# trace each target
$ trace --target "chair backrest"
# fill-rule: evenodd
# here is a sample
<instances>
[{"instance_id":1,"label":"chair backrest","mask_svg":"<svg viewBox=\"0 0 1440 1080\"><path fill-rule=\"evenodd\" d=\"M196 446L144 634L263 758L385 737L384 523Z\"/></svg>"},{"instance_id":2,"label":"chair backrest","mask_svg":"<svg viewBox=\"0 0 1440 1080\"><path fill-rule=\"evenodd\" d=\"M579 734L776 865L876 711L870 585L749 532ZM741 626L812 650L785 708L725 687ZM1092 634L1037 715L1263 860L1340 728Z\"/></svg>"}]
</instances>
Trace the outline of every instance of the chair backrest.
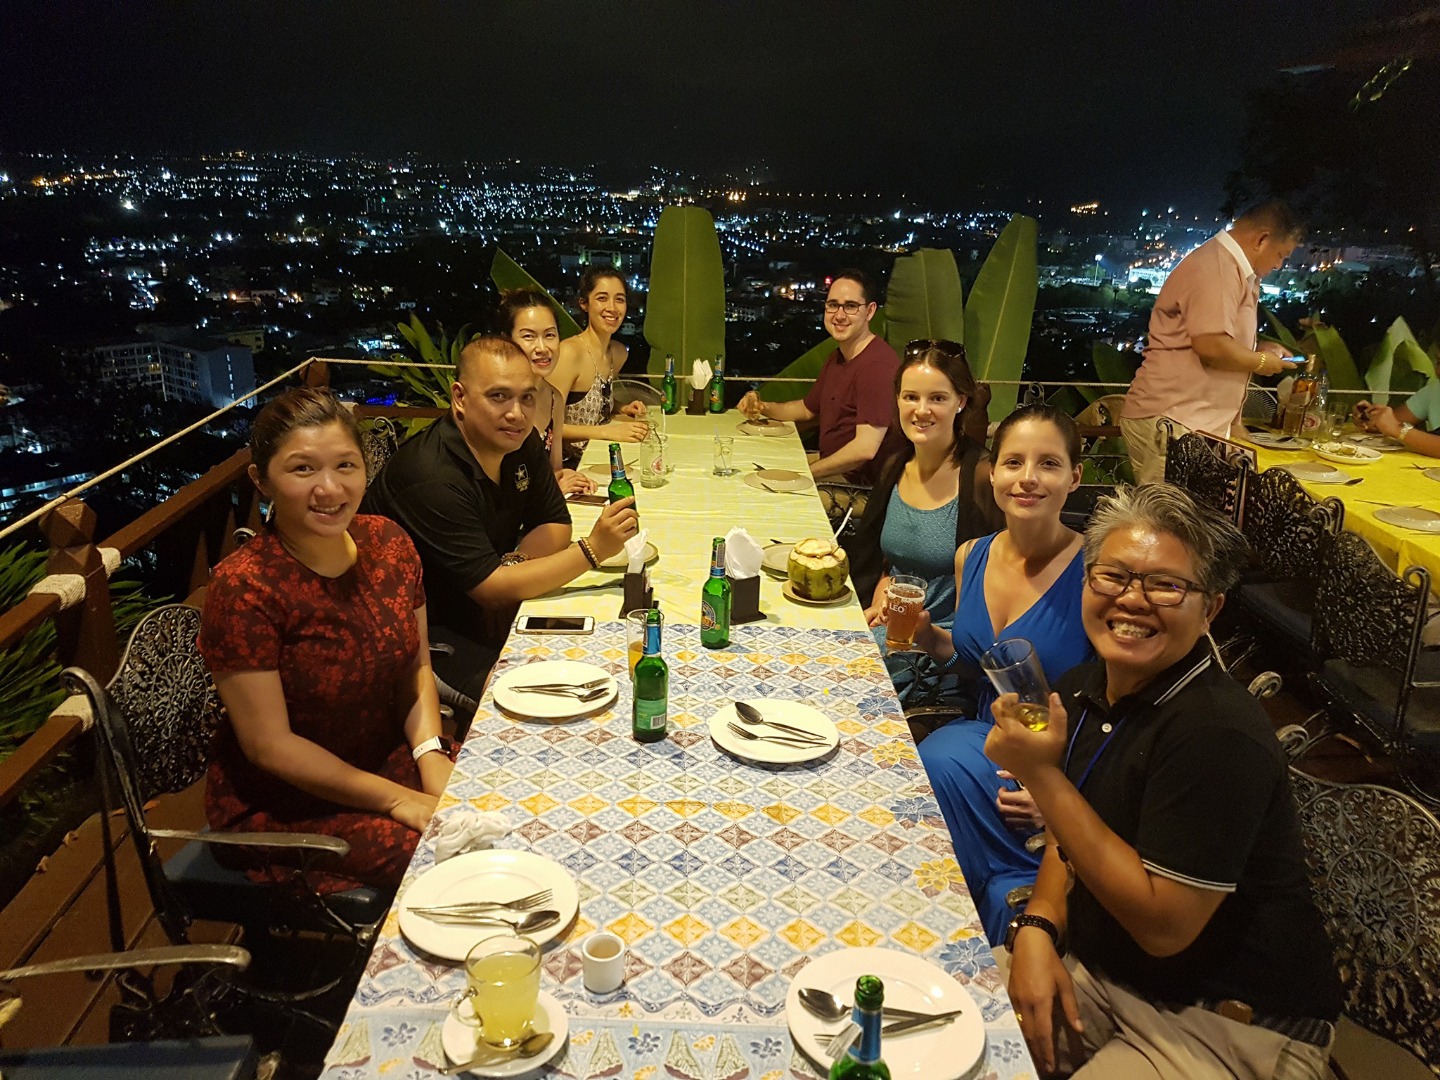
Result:
<instances>
[{"instance_id":1,"label":"chair backrest","mask_svg":"<svg viewBox=\"0 0 1440 1080\"><path fill-rule=\"evenodd\" d=\"M1281 580L1302 578L1315 585L1318 569L1326 550L1343 526L1344 506L1334 495L1320 501L1311 496L1287 470L1271 468L1247 478L1243 498L1242 530L1254 554L1268 575Z\"/></svg>"},{"instance_id":2,"label":"chair backrest","mask_svg":"<svg viewBox=\"0 0 1440 1080\"><path fill-rule=\"evenodd\" d=\"M1167 437L1165 480L1185 489L1198 501L1236 521L1241 513L1245 486L1251 470L1245 458L1239 457L1232 461L1223 460L1200 435L1189 431L1175 439L1167 421L1162 418L1160 422Z\"/></svg>"},{"instance_id":3,"label":"chair backrest","mask_svg":"<svg viewBox=\"0 0 1440 1080\"><path fill-rule=\"evenodd\" d=\"M372 417L362 421L360 426L362 442L361 448L365 458L367 471L366 481L368 486L398 448L403 438L403 430L388 417Z\"/></svg>"},{"instance_id":4,"label":"chair backrest","mask_svg":"<svg viewBox=\"0 0 1440 1080\"><path fill-rule=\"evenodd\" d=\"M1345 993L1345 1013L1352 1021L1415 1054L1440 1077L1440 1024L1436 1024L1436 1002L1440 1000L1440 821L1415 799L1388 788L1367 784L1339 784L1313 778L1292 767L1289 773L1299 815L1314 898L1325 921Z\"/></svg>"}]
</instances>

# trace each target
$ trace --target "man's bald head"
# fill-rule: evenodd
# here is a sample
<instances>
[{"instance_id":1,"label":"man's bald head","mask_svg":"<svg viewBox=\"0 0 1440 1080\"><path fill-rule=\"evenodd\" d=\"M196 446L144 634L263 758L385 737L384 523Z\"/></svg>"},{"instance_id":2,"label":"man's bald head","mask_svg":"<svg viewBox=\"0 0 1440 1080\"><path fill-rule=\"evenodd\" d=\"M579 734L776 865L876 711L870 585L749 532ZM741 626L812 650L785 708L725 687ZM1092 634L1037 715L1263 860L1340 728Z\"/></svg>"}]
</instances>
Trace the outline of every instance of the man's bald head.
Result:
<instances>
[{"instance_id":1,"label":"man's bald head","mask_svg":"<svg viewBox=\"0 0 1440 1080\"><path fill-rule=\"evenodd\" d=\"M473 388L482 367L490 366L483 362L488 358L498 361L502 367L515 360L523 361L528 367L528 361L521 349L508 338L495 335L488 335L475 338L463 347L457 360L455 379Z\"/></svg>"}]
</instances>

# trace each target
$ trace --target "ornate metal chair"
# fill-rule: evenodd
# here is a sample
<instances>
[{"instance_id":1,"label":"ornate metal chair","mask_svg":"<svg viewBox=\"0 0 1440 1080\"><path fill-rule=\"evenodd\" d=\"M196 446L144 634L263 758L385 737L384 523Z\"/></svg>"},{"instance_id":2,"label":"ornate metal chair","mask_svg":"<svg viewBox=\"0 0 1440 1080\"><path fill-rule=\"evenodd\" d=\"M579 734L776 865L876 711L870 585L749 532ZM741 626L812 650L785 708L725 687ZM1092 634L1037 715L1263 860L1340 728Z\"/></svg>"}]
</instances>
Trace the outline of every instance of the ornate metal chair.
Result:
<instances>
[{"instance_id":1,"label":"ornate metal chair","mask_svg":"<svg viewBox=\"0 0 1440 1080\"><path fill-rule=\"evenodd\" d=\"M1238 523L1242 509L1245 487L1251 472L1248 460L1241 455L1232 461L1223 460L1202 437L1190 431L1176 438L1168 420L1161 418L1160 423L1167 442L1165 480L1184 488L1199 501Z\"/></svg>"},{"instance_id":2,"label":"ornate metal chair","mask_svg":"<svg viewBox=\"0 0 1440 1080\"><path fill-rule=\"evenodd\" d=\"M217 861L211 849L222 846L237 853L259 849L288 853L299 869L348 852L346 841L318 834L199 832L151 828L144 809L154 796L186 790L205 773L211 737L222 715L220 700L196 644L201 615L197 608L176 604L154 609L136 625L114 678L104 687L82 668L68 668L61 674L67 689L90 700L101 742L114 768L122 803L158 921L173 944L188 944L187 928L195 918L227 922L244 926L248 942L260 941L278 931L317 932L349 941L352 967L362 964L391 897L378 889L363 888L321 896L306 886L301 872L279 873L263 884ZM106 815L102 815L112 944L123 948L113 852ZM274 997L298 1002L324 994L349 974L348 967L319 986ZM180 851L167 860L160 857L159 840L183 841ZM107 768L98 771L106 805L111 805Z\"/></svg>"},{"instance_id":3,"label":"ornate metal chair","mask_svg":"<svg viewBox=\"0 0 1440 1080\"><path fill-rule=\"evenodd\" d=\"M404 437L404 430L389 417L369 417L361 423L362 450L365 458L367 471L367 486L385 465L396 450Z\"/></svg>"},{"instance_id":4,"label":"ornate metal chair","mask_svg":"<svg viewBox=\"0 0 1440 1080\"><path fill-rule=\"evenodd\" d=\"M1390 750L1406 754L1418 749L1440 750L1440 653L1421 650L1421 638L1431 581L1425 568L1409 567L1400 578L1385 565L1365 541L1352 532L1342 531L1332 541L1318 575L1311 644L1320 664L1313 681L1327 702L1348 714Z\"/></svg>"},{"instance_id":5,"label":"ornate metal chair","mask_svg":"<svg viewBox=\"0 0 1440 1080\"><path fill-rule=\"evenodd\" d=\"M1436 1003L1440 998L1440 821L1415 800L1392 789L1366 784L1339 784L1317 779L1291 767L1290 778L1301 824L1313 894L1325 921L1345 993L1345 1016L1351 1021L1415 1054L1432 1071L1440 1077L1440 1024L1436 1023Z\"/></svg>"},{"instance_id":6,"label":"ornate metal chair","mask_svg":"<svg viewBox=\"0 0 1440 1080\"><path fill-rule=\"evenodd\" d=\"M115 970L122 1001L111 1010L109 1044L23 1050L0 1051L0 1068L10 1080L65 1074L141 1079L167 1069L183 1068L186 1076L201 1080L249 1080L257 1074L257 1051L250 1037L225 1035L216 1022L216 1001L227 993L230 975L249 966L250 956L244 949L227 945L183 945L79 956L0 971L0 1025L20 1009L21 997L10 984L27 979L82 971L92 977ZM180 967L167 993L161 993L151 975L158 968Z\"/></svg>"}]
</instances>

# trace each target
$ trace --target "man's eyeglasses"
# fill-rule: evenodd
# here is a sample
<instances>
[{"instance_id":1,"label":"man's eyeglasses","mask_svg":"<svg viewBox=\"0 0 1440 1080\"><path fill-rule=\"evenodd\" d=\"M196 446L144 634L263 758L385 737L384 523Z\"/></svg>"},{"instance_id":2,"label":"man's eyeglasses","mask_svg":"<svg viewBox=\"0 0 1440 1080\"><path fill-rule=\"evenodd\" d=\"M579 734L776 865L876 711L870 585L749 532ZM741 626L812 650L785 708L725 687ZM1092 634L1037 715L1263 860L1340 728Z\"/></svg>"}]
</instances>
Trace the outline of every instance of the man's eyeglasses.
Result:
<instances>
[{"instance_id":1,"label":"man's eyeglasses","mask_svg":"<svg viewBox=\"0 0 1440 1080\"><path fill-rule=\"evenodd\" d=\"M1205 592L1204 586L1175 575L1161 573L1139 574L1112 565L1094 564L1087 573L1086 581L1089 588L1097 594L1112 597L1119 597L1126 593L1133 582L1139 581L1144 597L1155 607L1179 606L1190 592Z\"/></svg>"},{"instance_id":2,"label":"man's eyeglasses","mask_svg":"<svg viewBox=\"0 0 1440 1080\"><path fill-rule=\"evenodd\" d=\"M913 339L905 347L904 354L907 358L934 349L952 357L965 358L966 354L963 345L950 339Z\"/></svg>"},{"instance_id":3,"label":"man's eyeglasses","mask_svg":"<svg viewBox=\"0 0 1440 1080\"><path fill-rule=\"evenodd\" d=\"M841 302L834 300L827 300L824 305L824 310L829 314L833 314L842 310L848 315L852 316L856 315L869 304L852 301Z\"/></svg>"}]
</instances>

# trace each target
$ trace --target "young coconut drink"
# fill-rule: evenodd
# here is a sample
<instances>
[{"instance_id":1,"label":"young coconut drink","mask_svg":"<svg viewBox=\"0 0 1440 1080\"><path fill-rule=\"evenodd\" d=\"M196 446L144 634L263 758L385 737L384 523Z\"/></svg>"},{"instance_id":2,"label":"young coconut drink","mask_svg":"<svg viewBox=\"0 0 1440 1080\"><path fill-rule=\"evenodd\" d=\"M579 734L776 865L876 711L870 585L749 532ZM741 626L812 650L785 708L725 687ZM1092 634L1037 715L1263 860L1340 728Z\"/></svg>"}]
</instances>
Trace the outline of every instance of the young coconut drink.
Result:
<instances>
[{"instance_id":1,"label":"young coconut drink","mask_svg":"<svg viewBox=\"0 0 1440 1080\"><path fill-rule=\"evenodd\" d=\"M787 566L789 581L797 594L807 599L818 601L829 601L841 595L846 588L849 571L849 560L845 551L833 539L807 538L796 543L790 553Z\"/></svg>"}]
</instances>

